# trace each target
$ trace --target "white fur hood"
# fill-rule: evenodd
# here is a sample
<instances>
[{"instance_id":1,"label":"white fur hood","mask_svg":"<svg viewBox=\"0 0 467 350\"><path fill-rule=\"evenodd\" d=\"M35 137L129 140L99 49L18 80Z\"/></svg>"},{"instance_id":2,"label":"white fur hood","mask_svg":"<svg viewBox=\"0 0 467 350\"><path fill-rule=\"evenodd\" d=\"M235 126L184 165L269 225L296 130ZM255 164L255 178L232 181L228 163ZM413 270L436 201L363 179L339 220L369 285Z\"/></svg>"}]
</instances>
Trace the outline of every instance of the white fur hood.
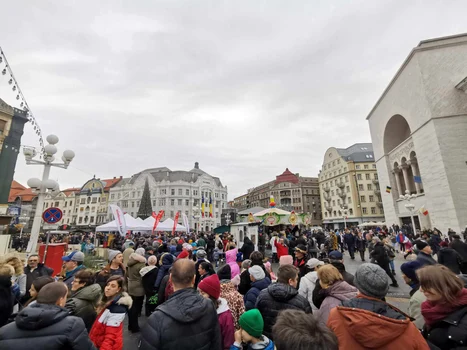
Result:
<instances>
[{"instance_id":1,"label":"white fur hood","mask_svg":"<svg viewBox=\"0 0 467 350\"><path fill-rule=\"evenodd\" d=\"M124 305L128 307L129 308L131 308L133 301L131 297L127 292L123 292L122 295L117 302L118 305Z\"/></svg>"}]
</instances>

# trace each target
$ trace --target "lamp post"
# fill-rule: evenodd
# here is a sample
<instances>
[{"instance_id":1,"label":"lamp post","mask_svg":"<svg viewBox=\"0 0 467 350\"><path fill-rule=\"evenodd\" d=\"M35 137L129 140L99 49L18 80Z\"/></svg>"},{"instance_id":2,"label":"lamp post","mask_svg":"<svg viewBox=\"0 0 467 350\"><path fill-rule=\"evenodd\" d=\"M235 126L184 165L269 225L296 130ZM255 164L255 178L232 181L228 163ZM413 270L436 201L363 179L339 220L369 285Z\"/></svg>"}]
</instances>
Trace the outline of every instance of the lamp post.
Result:
<instances>
[{"instance_id":1,"label":"lamp post","mask_svg":"<svg viewBox=\"0 0 467 350\"><path fill-rule=\"evenodd\" d=\"M197 221L196 230L196 235L198 235L199 230L200 220L199 207L196 205L192 207L193 213L193 218Z\"/></svg>"},{"instance_id":2,"label":"lamp post","mask_svg":"<svg viewBox=\"0 0 467 350\"><path fill-rule=\"evenodd\" d=\"M36 150L31 147L23 147L23 153L26 160L26 164L31 165L44 165L42 180L35 178L28 179L27 185L38 193L37 202L30 238L27 249L28 253L36 251L40 228L41 224L44 201L47 191L55 192L59 190L59 184L55 181L49 178L51 167L55 167L67 169L69 165L75 156L74 152L70 150L64 150L61 160L62 158L63 163L54 163L57 150L56 144L58 143L59 139L56 135L49 135L46 139L48 143L44 148L44 158L42 161L33 159L37 154Z\"/></svg>"},{"instance_id":3,"label":"lamp post","mask_svg":"<svg viewBox=\"0 0 467 350\"><path fill-rule=\"evenodd\" d=\"M344 223L344 228L347 229L346 219L347 215L347 210L345 206L342 206L341 209L341 214L343 215Z\"/></svg>"},{"instance_id":4,"label":"lamp post","mask_svg":"<svg viewBox=\"0 0 467 350\"><path fill-rule=\"evenodd\" d=\"M412 228L414 236L416 234L416 230L414 217L415 205L409 201L417 197L416 195L411 195L409 191L407 189L405 192L405 195L400 195L399 198L404 201L407 201L407 204L405 204L405 208L410 211L411 215Z\"/></svg>"}]
</instances>

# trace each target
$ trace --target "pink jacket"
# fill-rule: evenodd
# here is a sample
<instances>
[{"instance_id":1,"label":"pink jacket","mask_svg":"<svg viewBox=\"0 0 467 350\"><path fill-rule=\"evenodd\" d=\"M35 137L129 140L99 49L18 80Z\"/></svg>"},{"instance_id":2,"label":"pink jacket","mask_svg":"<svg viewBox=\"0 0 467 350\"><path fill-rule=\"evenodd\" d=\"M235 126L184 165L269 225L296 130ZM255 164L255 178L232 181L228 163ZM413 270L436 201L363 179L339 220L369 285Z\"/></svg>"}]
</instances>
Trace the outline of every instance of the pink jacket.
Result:
<instances>
[{"instance_id":1,"label":"pink jacket","mask_svg":"<svg viewBox=\"0 0 467 350\"><path fill-rule=\"evenodd\" d=\"M226 255L226 262L230 265L231 269L231 279L240 274L240 269L236 261L238 251L238 247L234 249L229 250L225 253Z\"/></svg>"}]
</instances>

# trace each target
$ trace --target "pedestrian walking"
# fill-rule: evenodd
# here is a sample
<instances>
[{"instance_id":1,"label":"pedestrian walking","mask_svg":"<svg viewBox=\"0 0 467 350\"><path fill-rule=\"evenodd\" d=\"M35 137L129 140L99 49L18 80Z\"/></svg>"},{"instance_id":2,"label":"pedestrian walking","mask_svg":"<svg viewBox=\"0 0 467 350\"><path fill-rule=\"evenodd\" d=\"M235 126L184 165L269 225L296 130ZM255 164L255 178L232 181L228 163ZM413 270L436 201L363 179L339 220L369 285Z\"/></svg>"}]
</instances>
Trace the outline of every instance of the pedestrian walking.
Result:
<instances>
[{"instance_id":1,"label":"pedestrian walking","mask_svg":"<svg viewBox=\"0 0 467 350\"><path fill-rule=\"evenodd\" d=\"M128 293L132 299L132 305L128 314L128 330L133 333L138 333L140 329L138 321L139 315L141 314L144 301L145 292L140 272L146 265L146 260L144 256L145 252L144 248L138 248L135 252L130 255L127 266Z\"/></svg>"}]
</instances>

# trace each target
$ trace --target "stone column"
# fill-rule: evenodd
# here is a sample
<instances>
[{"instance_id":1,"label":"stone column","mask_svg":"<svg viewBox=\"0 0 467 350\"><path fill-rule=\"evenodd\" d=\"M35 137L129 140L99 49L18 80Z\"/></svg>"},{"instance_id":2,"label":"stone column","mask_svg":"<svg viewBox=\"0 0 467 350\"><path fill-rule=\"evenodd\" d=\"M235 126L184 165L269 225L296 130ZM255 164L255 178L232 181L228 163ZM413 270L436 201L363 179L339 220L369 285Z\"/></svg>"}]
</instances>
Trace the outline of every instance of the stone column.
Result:
<instances>
[{"instance_id":1,"label":"stone column","mask_svg":"<svg viewBox=\"0 0 467 350\"><path fill-rule=\"evenodd\" d=\"M405 162L407 163L406 164L411 167L411 169L414 177L415 176L419 176L416 167L416 161L414 160L409 160ZM414 181L415 186L416 190L416 193L419 194L421 193L421 188L420 183L416 182L415 183L415 178Z\"/></svg>"},{"instance_id":2,"label":"stone column","mask_svg":"<svg viewBox=\"0 0 467 350\"><path fill-rule=\"evenodd\" d=\"M407 164L403 164L399 166L399 169L402 170L406 190L410 193L412 192L411 190L412 188L410 180L408 176L408 170L407 172L408 166Z\"/></svg>"},{"instance_id":3,"label":"stone column","mask_svg":"<svg viewBox=\"0 0 467 350\"><path fill-rule=\"evenodd\" d=\"M401 195L405 195L402 192L401 184L400 180L400 176L399 175L400 171L399 169L395 169L391 171L394 176L396 181L397 191L398 191L398 195L397 197Z\"/></svg>"}]
</instances>

